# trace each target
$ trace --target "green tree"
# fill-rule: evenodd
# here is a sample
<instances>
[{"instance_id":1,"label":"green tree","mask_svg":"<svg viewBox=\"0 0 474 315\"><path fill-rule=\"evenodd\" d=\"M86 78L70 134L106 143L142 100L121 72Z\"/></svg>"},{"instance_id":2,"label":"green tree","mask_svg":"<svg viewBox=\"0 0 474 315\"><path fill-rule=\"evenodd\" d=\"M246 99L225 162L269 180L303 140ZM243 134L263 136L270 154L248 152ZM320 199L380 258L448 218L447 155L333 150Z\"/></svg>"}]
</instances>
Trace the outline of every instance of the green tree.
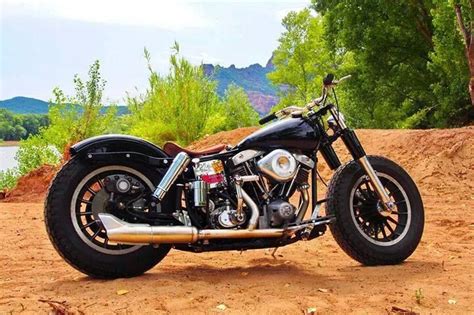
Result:
<instances>
[{"instance_id":1,"label":"green tree","mask_svg":"<svg viewBox=\"0 0 474 315\"><path fill-rule=\"evenodd\" d=\"M40 128L48 125L48 120L46 115L30 114L14 114L10 112L5 109L0 109L0 140L10 140L17 141L22 139L26 139L28 136L33 135L38 133Z\"/></svg>"},{"instance_id":2,"label":"green tree","mask_svg":"<svg viewBox=\"0 0 474 315\"><path fill-rule=\"evenodd\" d=\"M322 18L316 16L312 16L309 9L305 9L299 12L290 12L282 21L285 30L279 39L279 46L274 52L272 61L276 70L268 74L268 78L276 85L281 86L281 100L277 108L284 107L291 104L304 104L318 96L321 90L321 81L325 74L335 70L334 60L328 52L324 38L324 30Z\"/></svg>"},{"instance_id":3,"label":"green tree","mask_svg":"<svg viewBox=\"0 0 474 315\"><path fill-rule=\"evenodd\" d=\"M42 128L38 134L30 137L26 140L20 142L20 147L17 153L16 158L19 164L18 175L22 175L44 164L57 164L60 160L61 154L68 144L74 143L89 137L115 131L117 126L116 119L116 106L109 106L102 115L101 110L105 108L102 102L102 94L105 83L100 74L100 63L97 61L90 66L88 80L84 82L76 75L74 78L75 90L76 92L74 96L66 97L62 91L58 87L53 90L54 97L49 106L48 117L50 123L48 127Z\"/></svg>"},{"instance_id":4,"label":"green tree","mask_svg":"<svg viewBox=\"0 0 474 315\"><path fill-rule=\"evenodd\" d=\"M16 133L15 126L19 123L14 114L4 109L0 109L0 139L5 140L13 140L13 139L17 140L20 138L16 138Z\"/></svg>"},{"instance_id":5,"label":"green tree","mask_svg":"<svg viewBox=\"0 0 474 315\"><path fill-rule=\"evenodd\" d=\"M427 69L427 62L433 45L432 40L433 29L429 13L431 5L422 1L404 1L380 3L368 0L344 1L314 0L313 7L324 16L326 36L332 51L338 54L353 53L354 63L353 71L354 77L347 86L354 105L364 118L361 122L363 126L386 128L396 127L397 122L407 118L430 106L435 101L428 87L434 81L433 76Z\"/></svg>"},{"instance_id":6,"label":"green tree","mask_svg":"<svg viewBox=\"0 0 474 315\"><path fill-rule=\"evenodd\" d=\"M463 43L465 55L469 66L470 76L469 85L469 89L471 101L471 105L474 106L474 1L472 0L469 1L465 0L454 0L453 6L455 11L457 24L459 28L460 33L463 39Z\"/></svg>"},{"instance_id":7,"label":"green tree","mask_svg":"<svg viewBox=\"0 0 474 315\"><path fill-rule=\"evenodd\" d=\"M106 81L102 79L100 72L100 65L99 61L95 61L89 68L88 79L84 82L78 75L74 75L75 95L67 97L59 87L53 90L54 99L50 101L48 116L51 126L41 131L39 137L44 139L44 143L53 144L58 150L62 151L67 144L74 143L92 136L114 132L117 130L117 109L114 105L105 107L102 102L102 96Z\"/></svg>"},{"instance_id":8,"label":"green tree","mask_svg":"<svg viewBox=\"0 0 474 315\"><path fill-rule=\"evenodd\" d=\"M49 125L49 120L47 115L35 114L24 114L26 115L21 115L21 123L23 128L25 128L26 132L25 138L29 137L27 136L38 134L41 128Z\"/></svg>"},{"instance_id":9,"label":"green tree","mask_svg":"<svg viewBox=\"0 0 474 315\"><path fill-rule=\"evenodd\" d=\"M90 66L88 80L84 82L76 74L74 81L76 93L71 97L66 97L58 87L53 90L54 98L50 103L48 115L49 126L40 128L39 133L31 136L21 142L16 157L19 167L5 172L0 172L0 185L10 188L16 183L17 178L44 164L56 164L60 162L61 154L67 145L89 137L117 130L116 107L111 106L101 113L104 108L102 101L102 94L105 83L100 74L100 65L97 60ZM1 116L2 112L0 110L0 132L2 129ZM26 129L20 126L23 130L17 131L27 133Z\"/></svg>"},{"instance_id":10,"label":"green tree","mask_svg":"<svg viewBox=\"0 0 474 315\"><path fill-rule=\"evenodd\" d=\"M455 31L455 17L452 2L438 0L409 0L380 2L365 0L344 0L340 1L324 0L313 0L313 8L324 17L325 33L328 44L336 55L352 54L352 71L354 78L347 84L346 95L350 95L352 102L348 109L355 117L359 117L360 126L385 128L396 127L443 127L465 123L472 119L472 109L466 110L466 99L468 72L466 60L462 56L459 33Z\"/></svg>"},{"instance_id":11,"label":"green tree","mask_svg":"<svg viewBox=\"0 0 474 315\"><path fill-rule=\"evenodd\" d=\"M257 125L259 116L252 106L246 93L242 88L231 83L227 88L223 99L220 105L225 120L223 124L215 128L225 130L230 130L238 128Z\"/></svg>"},{"instance_id":12,"label":"green tree","mask_svg":"<svg viewBox=\"0 0 474 315\"><path fill-rule=\"evenodd\" d=\"M259 117L258 113L255 110L252 106L246 93L242 88L232 84L227 87L227 89L223 101L223 105L227 114L226 130L229 130L244 127L257 125Z\"/></svg>"},{"instance_id":13,"label":"green tree","mask_svg":"<svg viewBox=\"0 0 474 315\"><path fill-rule=\"evenodd\" d=\"M453 4L445 0L434 0L435 7L430 11L433 17L433 24L436 31L433 36L433 42L434 46L433 50L430 54L429 68L436 78L436 81L430 86L436 98L436 107L434 111L431 125L437 127L442 127L468 123L470 114L474 112L470 103L467 88L470 76L467 60L464 53L463 39L460 32L456 30L456 19Z\"/></svg>"},{"instance_id":14,"label":"green tree","mask_svg":"<svg viewBox=\"0 0 474 315\"><path fill-rule=\"evenodd\" d=\"M193 65L179 55L179 45L175 43L170 60L170 70L168 75L162 76L152 69L150 55L145 48L145 57L148 63L148 68L150 72L148 89L145 95L140 97L129 98L128 102L131 113L127 121L130 127L129 133L148 139L153 142L160 144L166 141L175 141L186 145L202 136L212 109L216 107L218 102L218 97L216 93L216 84L204 75L202 67Z\"/></svg>"}]
</instances>

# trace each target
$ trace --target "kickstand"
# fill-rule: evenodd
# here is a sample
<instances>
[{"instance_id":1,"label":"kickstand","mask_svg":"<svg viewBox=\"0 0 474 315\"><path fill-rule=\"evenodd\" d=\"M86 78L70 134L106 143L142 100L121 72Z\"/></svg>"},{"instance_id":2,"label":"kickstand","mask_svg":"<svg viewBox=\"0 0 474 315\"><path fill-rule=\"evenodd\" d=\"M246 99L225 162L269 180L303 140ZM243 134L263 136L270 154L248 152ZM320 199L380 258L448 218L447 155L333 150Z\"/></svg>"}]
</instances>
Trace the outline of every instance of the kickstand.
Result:
<instances>
[{"instance_id":1,"label":"kickstand","mask_svg":"<svg viewBox=\"0 0 474 315\"><path fill-rule=\"evenodd\" d=\"M275 254L279 247L275 247L272 253L271 252L271 256L275 259L277 259L277 256L276 258Z\"/></svg>"}]
</instances>

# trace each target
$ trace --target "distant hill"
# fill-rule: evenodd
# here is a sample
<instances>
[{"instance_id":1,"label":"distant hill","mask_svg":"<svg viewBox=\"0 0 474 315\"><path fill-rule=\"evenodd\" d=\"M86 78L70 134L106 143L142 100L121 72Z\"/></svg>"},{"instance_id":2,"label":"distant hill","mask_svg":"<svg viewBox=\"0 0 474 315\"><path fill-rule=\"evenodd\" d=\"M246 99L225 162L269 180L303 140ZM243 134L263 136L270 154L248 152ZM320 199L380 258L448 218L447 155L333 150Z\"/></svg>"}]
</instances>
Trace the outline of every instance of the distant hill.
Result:
<instances>
[{"instance_id":1,"label":"distant hill","mask_svg":"<svg viewBox=\"0 0 474 315\"><path fill-rule=\"evenodd\" d=\"M49 103L38 99L20 96L9 99L0 101L0 107L8 110L16 114L48 114L48 109ZM118 107L118 115L123 115L128 113L128 107L123 105Z\"/></svg>"},{"instance_id":2,"label":"distant hill","mask_svg":"<svg viewBox=\"0 0 474 315\"><path fill-rule=\"evenodd\" d=\"M273 106L278 102L277 91L277 87L273 86L267 77L268 73L273 71L274 67L272 63L272 58L270 58L265 67L264 67L259 64L253 64L244 68L236 68L234 64L227 68L210 64L204 64L203 69L205 74L218 82L217 90L219 95L223 96L229 84L233 83L238 86L242 87L246 91L250 101L257 112L262 115L268 113Z\"/></svg>"},{"instance_id":3,"label":"distant hill","mask_svg":"<svg viewBox=\"0 0 474 315\"><path fill-rule=\"evenodd\" d=\"M242 87L246 92L252 105L259 114L263 115L267 114L274 105L278 103L279 99L277 95L277 87L273 86L267 78L267 74L273 71L274 67L272 63L272 57L264 67L259 64L253 64L247 67L241 68L236 68L234 64L227 68L216 65L208 64L203 65L204 74L218 82L217 91L220 96L224 96L226 90L229 84L233 83L238 86ZM21 114L33 113L36 114L46 114L48 111L48 102L33 98L19 96L6 100L0 101L0 108L4 108L14 113ZM118 114L121 115L128 113L127 106L118 106Z\"/></svg>"},{"instance_id":4,"label":"distant hill","mask_svg":"<svg viewBox=\"0 0 474 315\"><path fill-rule=\"evenodd\" d=\"M0 108L3 108L17 114L46 114L48 111L48 102L43 101L38 99L20 96L5 100L0 101Z\"/></svg>"}]
</instances>

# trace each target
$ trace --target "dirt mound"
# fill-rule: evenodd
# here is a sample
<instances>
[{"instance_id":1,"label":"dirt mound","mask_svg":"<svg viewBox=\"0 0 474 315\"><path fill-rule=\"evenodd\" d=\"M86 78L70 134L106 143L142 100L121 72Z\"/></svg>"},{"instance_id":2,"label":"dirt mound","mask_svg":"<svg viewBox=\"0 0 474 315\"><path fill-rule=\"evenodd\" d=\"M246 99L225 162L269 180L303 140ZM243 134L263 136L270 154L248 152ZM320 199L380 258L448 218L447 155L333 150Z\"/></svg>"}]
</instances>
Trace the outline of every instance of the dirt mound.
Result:
<instances>
[{"instance_id":1,"label":"dirt mound","mask_svg":"<svg viewBox=\"0 0 474 315\"><path fill-rule=\"evenodd\" d=\"M14 189L6 193L5 198L3 201L8 202L36 202L41 201L44 197L46 191L51 181L59 168L58 166L44 165L34 170L26 175L21 177L18 182Z\"/></svg>"},{"instance_id":2,"label":"dirt mound","mask_svg":"<svg viewBox=\"0 0 474 315\"><path fill-rule=\"evenodd\" d=\"M395 161L404 167L421 187L427 191L438 193L447 189L459 189L466 194L474 190L474 149L474 126L461 128L421 130L379 130L361 129L356 131L365 149L368 154L385 156ZM224 143L234 145L253 132L258 128L251 127L213 134L191 144L190 149L201 149L215 144ZM342 142L338 140L334 145L342 161L348 161L350 158ZM325 179L329 179L332 173L327 167L323 160L320 156L319 170Z\"/></svg>"},{"instance_id":3,"label":"dirt mound","mask_svg":"<svg viewBox=\"0 0 474 315\"><path fill-rule=\"evenodd\" d=\"M474 143L474 127L468 127L451 129L415 130L357 130L358 135L367 153L377 155L383 155L395 161L404 167L426 193L432 193L436 194L453 189L459 190L467 195L474 190ZM58 168L53 166L44 166L21 178L17 185L12 191L7 193L5 201L13 202L28 201L33 202L42 200L51 180ZM196 150L222 143L236 145L240 140L259 129L256 127L247 127L206 136L202 139L191 144L188 148ZM343 161L348 161L349 157L341 141L335 142L335 148ZM326 180L330 179L332 173L324 163L320 163L318 169Z\"/></svg>"},{"instance_id":4,"label":"dirt mound","mask_svg":"<svg viewBox=\"0 0 474 315\"><path fill-rule=\"evenodd\" d=\"M194 150L204 149L204 148L223 143L226 144L235 145L241 140L250 134L254 132L260 128L257 127L244 127L246 128L241 128L229 131L223 131L212 135L208 135L203 138L199 140L194 142L188 146L189 149Z\"/></svg>"},{"instance_id":5,"label":"dirt mound","mask_svg":"<svg viewBox=\"0 0 474 315\"><path fill-rule=\"evenodd\" d=\"M425 193L433 193L437 194L449 190L456 190L460 193L470 195L474 189L474 146L474 127L437 130L436 129L428 130L358 130L361 141L369 154L377 154L386 156L403 166L423 189Z\"/></svg>"},{"instance_id":6,"label":"dirt mound","mask_svg":"<svg viewBox=\"0 0 474 315\"><path fill-rule=\"evenodd\" d=\"M70 160L70 150L71 144L67 144L65 148L62 156L60 165L55 166L51 165L44 165L21 177L18 181L16 186L12 190L0 192L0 201L7 202L42 202L44 198L50 183L56 173L66 161Z\"/></svg>"}]
</instances>

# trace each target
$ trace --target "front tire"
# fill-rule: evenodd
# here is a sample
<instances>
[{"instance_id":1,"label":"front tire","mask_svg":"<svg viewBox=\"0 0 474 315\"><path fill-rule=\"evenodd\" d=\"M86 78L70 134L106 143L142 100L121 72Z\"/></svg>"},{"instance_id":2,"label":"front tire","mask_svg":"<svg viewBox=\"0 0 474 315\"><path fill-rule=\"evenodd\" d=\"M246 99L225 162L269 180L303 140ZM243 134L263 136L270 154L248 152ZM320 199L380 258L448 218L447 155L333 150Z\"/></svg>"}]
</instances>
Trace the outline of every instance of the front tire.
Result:
<instances>
[{"instance_id":1,"label":"front tire","mask_svg":"<svg viewBox=\"0 0 474 315\"><path fill-rule=\"evenodd\" d=\"M74 213L76 205L82 202L84 191L91 187L82 186L87 182L95 181L94 176L118 172L139 178L150 190L161 178L161 174L155 170L147 169L140 165L129 161L118 161L112 165L108 165L101 163L90 163L78 158L73 158L63 166L51 183L45 203L45 222L48 235L57 252L74 268L92 277L99 278L110 278L131 277L139 275L152 268L166 256L170 249L170 245L161 244L156 248L149 245L138 245L110 244L97 216L97 206L92 206L94 196L89 196L89 200L85 200L85 208L82 212ZM104 194L96 191L97 195Z\"/></svg>"},{"instance_id":2,"label":"front tire","mask_svg":"<svg viewBox=\"0 0 474 315\"><path fill-rule=\"evenodd\" d=\"M411 255L419 244L424 229L424 212L422 200L416 185L408 174L394 162L382 157L374 156L368 156L369 160L391 198L396 205L396 210L387 217L382 216L378 211L381 205L380 201L363 170L356 161L352 161L339 168L331 180L328 190L327 212L336 216L336 222L329 227L337 243L352 258L365 265L385 265L401 263Z\"/></svg>"}]
</instances>

